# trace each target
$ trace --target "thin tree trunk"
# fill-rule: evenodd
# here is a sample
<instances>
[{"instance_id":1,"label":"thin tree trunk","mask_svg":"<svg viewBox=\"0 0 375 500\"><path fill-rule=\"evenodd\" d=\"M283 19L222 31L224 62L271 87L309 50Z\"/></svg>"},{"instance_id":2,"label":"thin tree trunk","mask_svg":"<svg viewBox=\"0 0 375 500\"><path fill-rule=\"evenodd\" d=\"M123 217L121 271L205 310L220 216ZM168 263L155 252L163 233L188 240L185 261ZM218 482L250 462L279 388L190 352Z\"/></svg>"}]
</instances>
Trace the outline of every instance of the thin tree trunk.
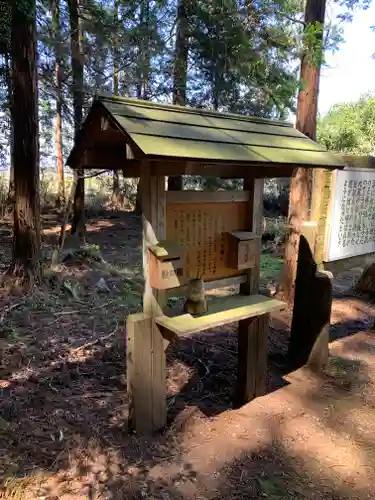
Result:
<instances>
[{"instance_id":1,"label":"thin tree trunk","mask_svg":"<svg viewBox=\"0 0 375 500\"><path fill-rule=\"evenodd\" d=\"M149 25L150 19L150 10L149 0L142 0L140 15L140 22L143 27L143 31L142 42L140 48L140 56L137 80L137 98L147 100L149 99L149 92L150 60L150 29ZM141 193L142 187L140 178L137 188L135 212L141 213L142 209L141 204Z\"/></svg>"},{"instance_id":2,"label":"thin tree trunk","mask_svg":"<svg viewBox=\"0 0 375 500\"><path fill-rule=\"evenodd\" d=\"M112 202L113 207L117 208L121 206L123 202L120 188L119 171L114 169L113 174ZM113 73L113 91L114 95L119 95L119 79L118 52L117 47L114 48ZM114 0L114 7L115 21L117 27L118 17L119 0Z\"/></svg>"},{"instance_id":3,"label":"thin tree trunk","mask_svg":"<svg viewBox=\"0 0 375 500\"><path fill-rule=\"evenodd\" d=\"M60 208L65 202L64 166L63 165L62 138L62 80L61 57L61 50L59 37L60 29L60 9L59 0L55 0L53 8L53 25L55 49L55 68L56 90L56 107L55 130L56 163L58 186L58 191L56 201L56 208Z\"/></svg>"},{"instance_id":4,"label":"thin tree trunk","mask_svg":"<svg viewBox=\"0 0 375 500\"><path fill-rule=\"evenodd\" d=\"M187 76L189 44L189 14L188 12L189 0L179 0L177 15L177 26L175 52L175 56L173 74L173 103L178 105L185 106L186 102ZM168 179L168 190L183 190L183 176L170 176Z\"/></svg>"},{"instance_id":5,"label":"thin tree trunk","mask_svg":"<svg viewBox=\"0 0 375 500\"><path fill-rule=\"evenodd\" d=\"M143 5L144 13L143 11L142 17L144 21L145 29L145 34L143 38L144 39L142 54L143 52L142 77L142 100L149 100L149 89L150 67L150 8L150 4L149 0L144 0Z\"/></svg>"},{"instance_id":6,"label":"thin tree trunk","mask_svg":"<svg viewBox=\"0 0 375 500\"><path fill-rule=\"evenodd\" d=\"M68 0L71 35L71 51L73 84L73 96L74 122L75 140L80 129L83 116L83 69L84 65L83 44L83 36L81 22L79 5L77 0ZM77 170L76 174L77 178L76 188L73 205L73 217L71 231L71 235L77 235L83 242L85 238L85 227L84 196L85 193L84 186L83 170Z\"/></svg>"},{"instance_id":7,"label":"thin tree trunk","mask_svg":"<svg viewBox=\"0 0 375 500\"><path fill-rule=\"evenodd\" d=\"M185 106L186 102L187 74L189 43L189 35L188 0L179 0L177 15L177 31L176 35L175 58L173 72L173 103L178 105Z\"/></svg>"},{"instance_id":8,"label":"thin tree trunk","mask_svg":"<svg viewBox=\"0 0 375 500\"><path fill-rule=\"evenodd\" d=\"M316 135L317 111L317 105L319 89L320 70L322 54L322 39L326 4L325 0L307 0L305 12L305 27L311 27L312 23L317 28L316 37L320 44L320 51L313 53L309 50L304 53L301 63L301 87L298 97L296 128L315 141ZM289 230L285 248L285 255L281 286L279 291L282 298L292 306L294 299L299 244L302 222L309 219L310 211L312 184L312 169L296 168L291 182L288 221Z\"/></svg>"},{"instance_id":9,"label":"thin tree trunk","mask_svg":"<svg viewBox=\"0 0 375 500\"><path fill-rule=\"evenodd\" d=\"M12 111L12 85L11 64L10 57L8 53L5 60L6 65L5 72L6 82L8 95L7 96L8 100L9 114L10 138L9 145L9 153L10 161L9 176L8 199L8 203L13 204L15 199L14 171L14 166L13 143L13 134Z\"/></svg>"},{"instance_id":10,"label":"thin tree trunk","mask_svg":"<svg viewBox=\"0 0 375 500\"><path fill-rule=\"evenodd\" d=\"M13 2L12 13L11 39L12 79L12 101L11 112L13 128L13 149L15 194L13 238L13 256L11 265L5 276L17 278L21 286L28 287L39 277L40 227L39 180L38 110L37 101L36 31L36 5L35 0L29 0L28 9Z\"/></svg>"}]
</instances>

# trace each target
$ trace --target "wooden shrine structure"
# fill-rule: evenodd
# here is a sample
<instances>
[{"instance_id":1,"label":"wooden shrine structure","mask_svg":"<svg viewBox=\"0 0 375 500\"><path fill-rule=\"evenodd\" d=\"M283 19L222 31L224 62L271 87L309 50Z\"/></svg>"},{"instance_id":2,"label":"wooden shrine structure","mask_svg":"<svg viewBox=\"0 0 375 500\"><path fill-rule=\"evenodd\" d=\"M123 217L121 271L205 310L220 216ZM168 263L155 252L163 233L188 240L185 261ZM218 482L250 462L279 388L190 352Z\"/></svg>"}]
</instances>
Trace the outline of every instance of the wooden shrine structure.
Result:
<instances>
[{"instance_id":1,"label":"wooden shrine structure","mask_svg":"<svg viewBox=\"0 0 375 500\"><path fill-rule=\"evenodd\" d=\"M239 348L238 377L234 403L239 406L264 393L267 371L267 343L269 314L285 306L280 300L259 295L260 252L264 178L290 177L296 167L334 169L345 166L340 158L332 154L284 122L219 113L116 97L102 97L95 100L68 159L68 165L74 169L121 169L125 177L139 177L141 182L143 238L143 262L144 284L143 311L127 317L127 370L131 425L140 433L149 433L165 428L166 415L165 347L173 339L238 321ZM168 294L180 295L185 293L187 282L199 276L204 280L206 291L239 283L241 291L236 295L218 297L207 295L208 312L195 316L166 307ZM165 177L185 174L244 179L244 190L211 192L193 191L166 191Z\"/></svg>"}]
</instances>

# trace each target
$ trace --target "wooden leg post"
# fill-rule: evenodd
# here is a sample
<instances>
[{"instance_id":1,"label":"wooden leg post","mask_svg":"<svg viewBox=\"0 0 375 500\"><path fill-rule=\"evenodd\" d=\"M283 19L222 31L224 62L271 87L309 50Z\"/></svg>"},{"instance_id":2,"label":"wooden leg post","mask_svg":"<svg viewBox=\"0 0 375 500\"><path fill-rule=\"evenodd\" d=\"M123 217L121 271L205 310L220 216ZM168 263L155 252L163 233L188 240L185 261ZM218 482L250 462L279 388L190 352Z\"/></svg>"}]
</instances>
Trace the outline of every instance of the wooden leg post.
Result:
<instances>
[{"instance_id":1,"label":"wooden leg post","mask_svg":"<svg viewBox=\"0 0 375 500\"><path fill-rule=\"evenodd\" d=\"M239 407L255 398L265 393L267 370L269 315L268 314L240 321L238 329L238 359L237 382L233 401L234 407ZM264 183L263 179L247 178L245 182L244 188L250 192L250 196L248 213L250 230L256 234L261 236L263 211L263 189ZM256 266L248 271L248 282L240 286L240 293L247 295L258 293L259 287L260 263L260 254Z\"/></svg>"},{"instance_id":2,"label":"wooden leg post","mask_svg":"<svg viewBox=\"0 0 375 500\"><path fill-rule=\"evenodd\" d=\"M130 401L129 427L140 434L151 434L164 428L166 423L166 373L165 342L158 327L155 322L154 318L162 313L165 302L165 291L154 290L150 284L148 247L165 238L165 176L151 176L150 163L145 161L141 168L142 225L143 237L142 247L143 255L144 292L143 299L143 313L129 316L127 323L127 336L128 340L127 353L127 365L128 389Z\"/></svg>"},{"instance_id":3,"label":"wooden leg post","mask_svg":"<svg viewBox=\"0 0 375 500\"><path fill-rule=\"evenodd\" d=\"M237 387L235 396L234 405L237 408L257 397L265 394L266 386L268 351L269 314L265 314L254 318L250 318L239 322L238 337L238 358Z\"/></svg>"},{"instance_id":4,"label":"wooden leg post","mask_svg":"<svg viewBox=\"0 0 375 500\"><path fill-rule=\"evenodd\" d=\"M129 403L129 428L140 434L151 434L164 428L166 420L166 390L164 340L153 318L142 313L138 313L128 317L127 324L127 372Z\"/></svg>"}]
</instances>

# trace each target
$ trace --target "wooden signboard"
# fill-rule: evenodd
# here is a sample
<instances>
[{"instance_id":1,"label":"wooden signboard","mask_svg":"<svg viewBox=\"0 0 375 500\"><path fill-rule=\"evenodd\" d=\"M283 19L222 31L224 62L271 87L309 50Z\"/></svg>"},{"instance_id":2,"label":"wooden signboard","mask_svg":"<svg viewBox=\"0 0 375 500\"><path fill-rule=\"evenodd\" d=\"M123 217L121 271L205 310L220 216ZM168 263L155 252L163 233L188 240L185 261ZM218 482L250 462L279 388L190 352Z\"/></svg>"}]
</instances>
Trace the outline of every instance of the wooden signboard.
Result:
<instances>
[{"instance_id":1,"label":"wooden signboard","mask_svg":"<svg viewBox=\"0 0 375 500\"><path fill-rule=\"evenodd\" d=\"M350 169L336 172L332 193L331 208L325 242L324 261L328 262L351 257L375 252L375 170L369 169Z\"/></svg>"},{"instance_id":2,"label":"wooden signboard","mask_svg":"<svg viewBox=\"0 0 375 500\"><path fill-rule=\"evenodd\" d=\"M172 240L184 247L185 257L183 277L188 280L198 276L206 280L214 280L243 274L243 271L228 266L228 239L226 233L230 232L245 231L249 225L247 218L248 208L246 196L242 190L239 194L241 201L230 200L225 192L220 199L220 193L205 193L199 192L193 193L192 202L187 202L185 198L181 200L173 199L167 200L166 217L166 235L168 240ZM211 195L217 195L217 201L213 201L215 197ZM182 197L187 196L184 191ZM196 202L200 198L202 202Z\"/></svg>"}]
</instances>

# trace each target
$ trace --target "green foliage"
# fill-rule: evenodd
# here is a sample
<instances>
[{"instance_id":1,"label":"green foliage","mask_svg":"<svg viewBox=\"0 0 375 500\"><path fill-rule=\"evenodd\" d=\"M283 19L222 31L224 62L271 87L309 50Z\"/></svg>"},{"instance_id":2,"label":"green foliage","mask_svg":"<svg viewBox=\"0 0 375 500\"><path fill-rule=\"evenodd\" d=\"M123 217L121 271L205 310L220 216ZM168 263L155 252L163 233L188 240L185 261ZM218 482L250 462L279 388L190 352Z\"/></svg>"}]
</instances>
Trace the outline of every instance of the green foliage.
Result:
<instances>
[{"instance_id":1,"label":"green foliage","mask_svg":"<svg viewBox=\"0 0 375 500\"><path fill-rule=\"evenodd\" d=\"M296 55L296 46L295 35L301 28L277 14L281 10L296 13L298 6L287 3L272 5L266 1L255 7L245 3L228 0L220 3L202 0L197 2L197 8L193 17L191 49L193 65L192 70L193 78L190 85L190 101L193 105L228 111L261 116L274 116L283 117L288 109L293 109L297 85L297 64L293 64L293 59Z\"/></svg>"},{"instance_id":2,"label":"green foliage","mask_svg":"<svg viewBox=\"0 0 375 500\"><path fill-rule=\"evenodd\" d=\"M371 95L365 95L357 102L337 105L333 106L327 114L318 120L318 142L325 146L331 150L348 154L367 155L374 153L375 135L375 96Z\"/></svg>"},{"instance_id":3,"label":"green foliage","mask_svg":"<svg viewBox=\"0 0 375 500\"><path fill-rule=\"evenodd\" d=\"M11 10L9 2L1 1L0 4L0 54L8 54L10 50L10 39L11 17Z\"/></svg>"},{"instance_id":4,"label":"green foliage","mask_svg":"<svg viewBox=\"0 0 375 500\"><path fill-rule=\"evenodd\" d=\"M282 258L276 257L269 253L262 253L261 258L260 275L262 279L277 279L281 273L283 262Z\"/></svg>"},{"instance_id":5,"label":"green foliage","mask_svg":"<svg viewBox=\"0 0 375 500\"><path fill-rule=\"evenodd\" d=\"M239 190L243 188L243 183L242 179L223 179L215 177L211 177L195 176L188 175L184 177L184 189L191 190L203 190L207 191L228 190Z\"/></svg>"},{"instance_id":6,"label":"green foliage","mask_svg":"<svg viewBox=\"0 0 375 500\"><path fill-rule=\"evenodd\" d=\"M287 493L285 481L285 478L277 477L272 477L268 478L263 478L257 479L260 485L264 496L272 500L280 500L284 498Z\"/></svg>"},{"instance_id":7,"label":"green foliage","mask_svg":"<svg viewBox=\"0 0 375 500\"><path fill-rule=\"evenodd\" d=\"M322 26L312 25L305 29L302 20L304 4L299 0L260 0L256 3L243 0L196 0L188 3L189 19L189 59L187 83L187 100L189 105L259 116L285 118L290 110L294 111L298 79L299 60L303 51L313 57L321 53L318 34L322 32ZM88 0L80 2L80 16L83 32L85 112L88 108L92 97L97 92L113 92L114 67L118 68L120 95L167 101L171 101L176 26L177 0L119 0L116 10L114 0ZM73 133L72 82L69 14L66 0L36 0L38 38L39 122L41 168L50 170L55 167L54 121L56 110L56 85L55 62L59 59L61 69L63 109L63 149L65 158L71 148ZM10 122L9 108L10 86L10 46L11 4L30 10L35 4L32 0L6 1L0 1L0 167L9 166ZM236 186L234 181L220 182L208 179L190 179L189 183L203 189L223 189ZM337 26L329 26L324 35L324 48L335 51L341 35ZM339 0L340 4L351 14L357 7L366 8L370 0ZM132 185L129 193L127 199L134 194ZM59 8L59 15L56 19L56 4ZM110 182L104 181L106 192ZM344 14L343 19L348 20L351 16Z\"/></svg>"}]
</instances>

